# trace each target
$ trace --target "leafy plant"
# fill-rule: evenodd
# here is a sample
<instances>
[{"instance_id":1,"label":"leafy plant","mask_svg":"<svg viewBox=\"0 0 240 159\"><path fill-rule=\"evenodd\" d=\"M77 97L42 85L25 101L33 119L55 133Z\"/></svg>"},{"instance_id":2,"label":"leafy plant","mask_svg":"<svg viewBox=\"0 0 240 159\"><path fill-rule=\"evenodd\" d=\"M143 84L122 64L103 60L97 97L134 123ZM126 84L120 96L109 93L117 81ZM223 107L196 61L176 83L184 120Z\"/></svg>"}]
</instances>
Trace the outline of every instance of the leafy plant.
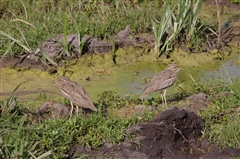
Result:
<instances>
[{"instance_id":1,"label":"leafy plant","mask_svg":"<svg viewBox=\"0 0 240 159\"><path fill-rule=\"evenodd\" d=\"M157 22L153 22L153 29L155 40L155 48L156 57L159 57L163 51L164 50L170 50L170 45L168 45L168 41L173 37L168 38L170 39L165 39L167 35L167 34L170 30L169 26L170 27L172 26L171 21L171 12L169 5L169 1L167 1L163 6L163 13L165 15L161 17L161 20L158 25L157 23ZM165 40L167 42L162 42ZM160 46L163 45L162 47Z\"/></svg>"},{"instance_id":2,"label":"leafy plant","mask_svg":"<svg viewBox=\"0 0 240 159\"><path fill-rule=\"evenodd\" d=\"M132 31L137 33L142 32L149 32L149 28L151 27L151 20L159 14L159 10L157 9L161 4L157 1L146 2L138 1L133 2L127 1L79 1L79 5L76 5L75 0L63 1L59 2L53 1L49 2L37 0L32 2L12 1L3 1L0 7L1 15L0 24L1 22L2 31L15 39L13 40L1 34L0 39L0 56L5 55L18 55L24 52L32 52L36 53L35 49L39 47L47 38L62 34L68 35L67 33L77 34L79 31L80 38L85 35L88 35L102 39L106 39L117 34L120 31L128 25L131 25ZM61 41L64 46L67 52L72 47L67 45L65 37L65 41ZM83 40L79 40L81 47L82 45ZM132 22L137 19L137 24ZM136 6L139 11L140 12L136 12ZM63 14L62 9L66 12ZM22 31L18 31L20 27ZM44 59L48 60L47 57Z\"/></svg>"},{"instance_id":3,"label":"leafy plant","mask_svg":"<svg viewBox=\"0 0 240 159\"><path fill-rule=\"evenodd\" d=\"M163 7L163 11L162 15L160 22L157 21L152 23L153 27L154 34L155 40L155 52L158 58L165 51L171 51L173 48L174 42L175 44L177 40L182 40L185 38L187 43L191 43L191 41L197 38L199 38L198 33L198 32L202 27L199 20L198 19L199 12L203 1L201 0L196 0L196 2L193 8L192 9L193 4L193 0L185 0L187 1L178 0L176 4L172 7L172 10L170 7L170 1L168 0L164 3Z\"/></svg>"},{"instance_id":4,"label":"leafy plant","mask_svg":"<svg viewBox=\"0 0 240 159\"><path fill-rule=\"evenodd\" d=\"M68 42L67 35L67 16L66 12L64 12L64 16L62 17L64 17L63 22L63 26L64 30L63 28L64 34L64 40L63 45L62 43L65 52L67 56L70 56L71 55L69 51L71 48L71 47Z\"/></svg>"},{"instance_id":5,"label":"leafy plant","mask_svg":"<svg viewBox=\"0 0 240 159\"><path fill-rule=\"evenodd\" d=\"M25 53L33 53L32 49L30 48L24 35L20 29L23 39L24 37L25 44L21 42L22 41L16 39L10 35L7 34L1 30L0 29L0 34L6 37L11 40L12 40L12 43L9 44L8 48L4 54L3 54L2 58L4 58L9 52L14 45L15 44L17 44L25 50ZM48 56L48 55L43 52L41 55L41 58L40 59L45 63L46 63L46 59L47 60L52 64L56 66L58 65ZM41 51L38 48L34 53L39 59L38 53Z\"/></svg>"}]
</instances>

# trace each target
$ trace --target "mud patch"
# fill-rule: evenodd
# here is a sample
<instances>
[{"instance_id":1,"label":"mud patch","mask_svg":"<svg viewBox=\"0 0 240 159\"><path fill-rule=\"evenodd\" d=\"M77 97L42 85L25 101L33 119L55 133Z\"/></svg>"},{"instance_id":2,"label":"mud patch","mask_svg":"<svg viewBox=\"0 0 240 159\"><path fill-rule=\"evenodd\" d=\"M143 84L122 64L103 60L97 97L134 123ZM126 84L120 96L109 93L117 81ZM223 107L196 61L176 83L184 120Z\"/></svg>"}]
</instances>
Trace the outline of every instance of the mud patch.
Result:
<instances>
[{"instance_id":1,"label":"mud patch","mask_svg":"<svg viewBox=\"0 0 240 159\"><path fill-rule=\"evenodd\" d=\"M178 156L182 156L186 158L191 150L192 152L199 151L198 147L197 139L201 136L201 132L203 128L203 123L202 119L195 114L191 112L185 110L174 107L167 110L157 116L149 122L145 123L141 123L130 128L126 130L127 133L136 136L133 142L137 144L140 140L140 146L139 150L145 154L150 158L178 158Z\"/></svg>"},{"instance_id":2,"label":"mud patch","mask_svg":"<svg viewBox=\"0 0 240 159\"><path fill-rule=\"evenodd\" d=\"M23 70L28 70L32 68L42 69L40 70L44 71L47 70L48 66L47 65L43 65L45 64L33 54L29 54L28 56L27 54L21 57L17 57L7 56L3 57L0 61L0 68L19 68L19 70L25 69ZM23 69L20 69L21 68Z\"/></svg>"}]
</instances>

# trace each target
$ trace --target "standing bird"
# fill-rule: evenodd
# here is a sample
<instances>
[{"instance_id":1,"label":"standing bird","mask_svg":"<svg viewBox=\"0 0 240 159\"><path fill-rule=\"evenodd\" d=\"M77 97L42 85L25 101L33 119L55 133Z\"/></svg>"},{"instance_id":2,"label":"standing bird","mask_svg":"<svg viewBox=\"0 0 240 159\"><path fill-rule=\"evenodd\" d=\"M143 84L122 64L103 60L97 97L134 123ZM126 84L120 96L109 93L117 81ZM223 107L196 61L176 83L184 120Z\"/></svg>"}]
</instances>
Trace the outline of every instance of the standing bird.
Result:
<instances>
[{"instance_id":1,"label":"standing bird","mask_svg":"<svg viewBox=\"0 0 240 159\"><path fill-rule=\"evenodd\" d=\"M88 95L83 87L75 82L71 81L68 77L64 76L60 76L56 81L56 82L60 87L61 92L64 97L68 99L71 103L71 109L70 116L72 116L73 108L73 103L77 105L77 114L78 112L78 106L81 106L85 108L88 108L94 111L98 111L97 110L92 101Z\"/></svg>"},{"instance_id":2,"label":"standing bird","mask_svg":"<svg viewBox=\"0 0 240 159\"><path fill-rule=\"evenodd\" d=\"M178 71L183 70L176 65L178 64L169 64L166 69L158 73L152 78L150 82L143 91L144 91L140 98L142 98L148 94L156 91L163 90L164 90L163 97L162 95L162 100L167 106L166 97L166 92L167 88L173 85L176 80L178 76Z\"/></svg>"}]
</instances>

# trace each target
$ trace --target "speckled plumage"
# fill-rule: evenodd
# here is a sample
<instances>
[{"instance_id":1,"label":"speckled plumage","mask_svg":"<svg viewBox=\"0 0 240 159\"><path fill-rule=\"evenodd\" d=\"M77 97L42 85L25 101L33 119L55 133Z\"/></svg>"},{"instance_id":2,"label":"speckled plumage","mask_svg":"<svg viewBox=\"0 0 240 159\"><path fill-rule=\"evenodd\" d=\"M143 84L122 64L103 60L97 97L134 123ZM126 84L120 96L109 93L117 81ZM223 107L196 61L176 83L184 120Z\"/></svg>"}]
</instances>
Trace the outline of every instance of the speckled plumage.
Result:
<instances>
[{"instance_id":1,"label":"speckled plumage","mask_svg":"<svg viewBox=\"0 0 240 159\"><path fill-rule=\"evenodd\" d=\"M174 84L177 79L178 75L178 71L183 70L176 65L178 64L169 64L166 69L158 73L152 78L150 82L143 91L143 95L140 97L142 98L146 95L153 92L166 89ZM164 98L165 96L165 93L167 92L164 92ZM165 102L166 102L166 98L165 98Z\"/></svg>"},{"instance_id":2,"label":"speckled plumage","mask_svg":"<svg viewBox=\"0 0 240 159\"><path fill-rule=\"evenodd\" d=\"M71 104L73 103L78 106L81 106L85 108L88 108L94 111L97 111L97 109L94 105L92 101L89 96L85 90L81 85L76 83L77 82L71 81L68 77L64 76L60 76L56 81L56 82L60 87L61 92L65 98L67 98L71 103Z\"/></svg>"}]
</instances>

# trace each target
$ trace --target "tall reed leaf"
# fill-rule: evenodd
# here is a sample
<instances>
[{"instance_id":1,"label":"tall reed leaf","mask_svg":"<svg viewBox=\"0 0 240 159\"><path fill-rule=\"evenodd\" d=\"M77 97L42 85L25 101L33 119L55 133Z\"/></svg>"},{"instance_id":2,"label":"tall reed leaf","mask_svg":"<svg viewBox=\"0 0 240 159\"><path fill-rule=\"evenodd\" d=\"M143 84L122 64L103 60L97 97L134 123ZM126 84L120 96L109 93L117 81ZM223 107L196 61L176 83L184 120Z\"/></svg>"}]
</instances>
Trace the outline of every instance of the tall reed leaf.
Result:
<instances>
[{"instance_id":1,"label":"tall reed leaf","mask_svg":"<svg viewBox=\"0 0 240 159\"><path fill-rule=\"evenodd\" d=\"M5 106L5 108L3 105L2 112L5 113L9 113L15 108L16 104L16 99L17 97L15 95L16 90L25 82L23 82L18 85L17 86L13 91L7 100L7 102Z\"/></svg>"},{"instance_id":2,"label":"tall reed leaf","mask_svg":"<svg viewBox=\"0 0 240 159\"><path fill-rule=\"evenodd\" d=\"M153 22L153 29L155 41L155 54L158 56L160 56L161 52L160 51L161 42L164 36L168 31L169 25L171 25L171 21L169 21L171 16L171 12L169 6L169 1L167 1L163 6L163 11L164 15L165 16L161 17L161 21L159 22Z\"/></svg>"},{"instance_id":3,"label":"tall reed leaf","mask_svg":"<svg viewBox=\"0 0 240 159\"><path fill-rule=\"evenodd\" d=\"M70 56L69 50L70 48L68 47L70 47L68 43L67 36L67 14L68 13L64 12L64 16L62 17L64 17L63 21L64 23L63 22L64 40L63 44L64 48L63 46L65 53L68 55L66 56Z\"/></svg>"},{"instance_id":4,"label":"tall reed leaf","mask_svg":"<svg viewBox=\"0 0 240 159\"><path fill-rule=\"evenodd\" d=\"M153 22L153 28L155 40L155 52L158 56L159 57L165 51L171 51L173 47L174 42L179 39L184 41L183 39L185 38L187 42L191 42L191 40L195 40L192 38L197 38L197 30L203 26L201 24L198 29L198 17L199 13L203 0L197 0L195 4L194 4L192 0L188 0L184 1L182 0L178 0L176 4L172 7L172 10L170 7L170 0L167 0L164 4L162 8L163 8L163 13L161 19L159 23Z\"/></svg>"},{"instance_id":5,"label":"tall reed leaf","mask_svg":"<svg viewBox=\"0 0 240 159\"><path fill-rule=\"evenodd\" d=\"M22 42L14 38L10 35L7 34L1 30L0 29L0 34L8 38L16 43L28 52L30 52L28 53L32 52L30 48L22 43Z\"/></svg>"}]
</instances>

